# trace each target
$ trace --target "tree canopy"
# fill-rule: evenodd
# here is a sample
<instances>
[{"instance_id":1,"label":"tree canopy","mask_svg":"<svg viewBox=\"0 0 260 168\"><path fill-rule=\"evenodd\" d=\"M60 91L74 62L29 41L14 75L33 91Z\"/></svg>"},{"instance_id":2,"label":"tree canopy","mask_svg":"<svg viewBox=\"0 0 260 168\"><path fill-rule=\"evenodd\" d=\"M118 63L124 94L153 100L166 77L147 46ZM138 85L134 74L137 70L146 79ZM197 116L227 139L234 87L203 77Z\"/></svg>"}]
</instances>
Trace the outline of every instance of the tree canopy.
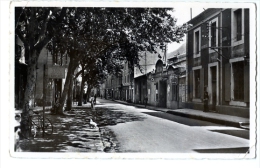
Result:
<instances>
[{"instance_id":1,"label":"tree canopy","mask_svg":"<svg viewBox=\"0 0 260 168\"><path fill-rule=\"evenodd\" d=\"M70 58L70 62L67 80L71 80L70 76L74 73L74 69L78 66L81 60L85 60L94 59L94 62L99 62L103 70L109 72L118 72L117 70L119 63L126 60L139 67L140 52L145 51L156 53L156 48L160 47L162 43L179 42L187 31L188 25L177 26L175 18L169 13L174 9L168 8L123 8L77 7L69 7L65 8L53 7L17 7L15 10L15 33L24 42L26 54L29 60L28 64L29 68L27 81L28 85L25 96L27 97L25 102L27 105L33 91L35 80L34 73L39 54L44 46L48 45L48 50L54 50L62 55L66 53ZM65 82L64 90L66 93L70 81ZM62 99L67 97L65 92ZM91 66L88 62L85 66Z\"/></svg>"}]
</instances>

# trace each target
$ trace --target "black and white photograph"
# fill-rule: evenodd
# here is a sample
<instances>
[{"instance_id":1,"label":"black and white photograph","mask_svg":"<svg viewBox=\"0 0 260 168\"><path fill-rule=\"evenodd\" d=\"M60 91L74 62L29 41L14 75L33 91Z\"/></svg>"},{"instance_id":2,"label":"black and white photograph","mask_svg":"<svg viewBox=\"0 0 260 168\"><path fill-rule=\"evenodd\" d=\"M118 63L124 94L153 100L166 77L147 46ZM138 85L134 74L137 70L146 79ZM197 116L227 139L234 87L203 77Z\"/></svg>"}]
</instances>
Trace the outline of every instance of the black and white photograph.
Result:
<instances>
[{"instance_id":1,"label":"black and white photograph","mask_svg":"<svg viewBox=\"0 0 260 168\"><path fill-rule=\"evenodd\" d=\"M8 146L10 155L14 160L30 158L39 159L72 159L76 158L103 159L117 158L122 159L244 159L255 159L257 154L257 98L256 70L257 58L256 7L254 3L191 3L185 2L151 3L145 2L138 4L124 3L42 2L13 2L9 6L9 39L9 68L8 115L9 139Z\"/></svg>"}]
</instances>

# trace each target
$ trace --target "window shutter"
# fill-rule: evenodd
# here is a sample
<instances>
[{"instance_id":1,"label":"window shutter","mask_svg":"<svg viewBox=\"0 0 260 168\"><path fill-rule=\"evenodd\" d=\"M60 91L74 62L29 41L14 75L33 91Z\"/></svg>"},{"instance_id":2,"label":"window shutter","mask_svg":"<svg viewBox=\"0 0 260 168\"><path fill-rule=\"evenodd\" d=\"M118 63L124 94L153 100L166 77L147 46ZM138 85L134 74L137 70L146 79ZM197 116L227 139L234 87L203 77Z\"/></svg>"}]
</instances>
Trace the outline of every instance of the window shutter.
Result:
<instances>
[{"instance_id":1,"label":"window shutter","mask_svg":"<svg viewBox=\"0 0 260 168\"><path fill-rule=\"evenodd\" d=\"M225 65L225 101L230 101L231 97L231 66L229 63Z\"/></svg>"},{"instance_id":2,"label":"window shutter","mask_svg":"<svg viewBox=\"0 0 260 168\"><path fill-rule=\"evenodd\" d=\"M200 71L200 96L202 100L204 95L204 93L203 95L204 91L204 68L201 68Z\"/></svg>"},{"instance_id":3,"label":"window shutter","mask_svg":"<svg viewBox=\"0 0 260 168\"><path fill-rule=\"evenodd\" d=\"M250 69L249 67L249 63L246 63L245 67L244 65L244 102L249 102L249 98L250 94L249 95L250 89L249 91L250 84L249 69Z\"/></svg>"}]
</instances>

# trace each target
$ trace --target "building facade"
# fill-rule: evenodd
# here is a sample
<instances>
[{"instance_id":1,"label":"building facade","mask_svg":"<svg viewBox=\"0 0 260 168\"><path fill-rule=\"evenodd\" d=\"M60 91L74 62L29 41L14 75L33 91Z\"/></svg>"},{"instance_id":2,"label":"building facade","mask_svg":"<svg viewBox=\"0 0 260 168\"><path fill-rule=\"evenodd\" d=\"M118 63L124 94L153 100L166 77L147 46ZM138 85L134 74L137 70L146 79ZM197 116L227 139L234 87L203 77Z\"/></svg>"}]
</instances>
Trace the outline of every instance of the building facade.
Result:
<instances>
[{"instance_id":1,"label":"building facade","mask_svg":"<svg viewBox=\"0 0 260 168\"><path fill-rule=\"evenodd\" d=\"M204 92L207 91L209 96L209 107L211 111L215 111L221 113L226 113L249 117L249 60L249 23L249 9L208 9L189 21L188 23L194 26L188 31L187 40L187 67L188 99L187 107L195 109L203 110L203 106Z\"/></svg>"},{"instance_id":2,"label":"building facade","mask_svg":"<svg viewBox=\"0 0 260 168\"><path fill-rule=\"evenodd\" d=\"M69 61L69 56L68 58L67 54L62 55L58 54L53 54L45 48L43 48L39 56L37 64L36 75L35 97L35 102L37 106L42 106L43 104L43 99L44 87L43 89L44 80L45 78L45 84L46 104L44 104L49 106L54 104L54 102L56 102L58 98L60 98L63 91L64 86L66 78L66 73Z\"/></svg>"},{"instance_id":3,"label":"building facade","mask_svg":"<svg viewBox=\"0 0 260 168\"><path fill-rule=\"evenodd\" d=\"M133 68L131 68L132 66L128 63L130 62L126 62L123 66L124 68L122 69L122 73L121 82L122 90L121 99L125 101L132 102L133 102L133 98L134 82L133 83L134 77Z\"/></svg>"}]
</instances>

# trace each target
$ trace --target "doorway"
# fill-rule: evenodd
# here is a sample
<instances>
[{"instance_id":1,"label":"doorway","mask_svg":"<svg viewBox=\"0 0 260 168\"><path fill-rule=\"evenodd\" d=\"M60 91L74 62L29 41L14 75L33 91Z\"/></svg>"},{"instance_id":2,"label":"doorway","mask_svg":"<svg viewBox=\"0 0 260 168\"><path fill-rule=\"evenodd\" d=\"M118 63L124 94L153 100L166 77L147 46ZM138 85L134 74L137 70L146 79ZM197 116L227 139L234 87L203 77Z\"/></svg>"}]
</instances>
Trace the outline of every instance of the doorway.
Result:
<instances>
[{"instance_id":1,"label":"doorway","mask_svg":"<svg viewBox=\"0 0 260 168\"><path fill-rule=\"evenodd\" d=\"M216 70L217 70L216 66L214 66L210 68L211 70L211 79L212 93L211 91L212 95L212 110L215 111L216 111L216 104L217 98L216 94L217 86L217 80L216 76L217 78L216 74L217 74Z\"/></svg>"},{"instance_id":2,"label":"doorway","mask_svg":"<svg viewBox=\"0 0 260 168\"><path fill-rule=\"evenodd\" d=\"M166 98L167 94L167 85L166 81L160 81L159 84L159 107L166 107L167 103L167 96Z\"/></svg>"}]
</instances>

